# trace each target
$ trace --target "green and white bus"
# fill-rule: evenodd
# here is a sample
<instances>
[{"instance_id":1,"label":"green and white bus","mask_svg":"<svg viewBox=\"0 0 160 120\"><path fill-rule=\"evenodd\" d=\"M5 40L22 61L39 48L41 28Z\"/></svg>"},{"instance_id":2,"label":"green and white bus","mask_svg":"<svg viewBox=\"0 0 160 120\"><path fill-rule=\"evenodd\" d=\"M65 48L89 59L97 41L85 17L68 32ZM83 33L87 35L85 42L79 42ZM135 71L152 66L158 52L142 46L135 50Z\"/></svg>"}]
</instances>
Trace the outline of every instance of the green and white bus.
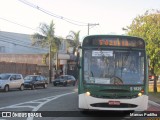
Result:
<instances>
[{"instance_id":1,"label":"green and white bus","mask_svg":"<svg viewBox=\"0 0 160 120\"><path fill-rule=\"evenodd\" d=\"M143 39L137 37L117 35L91 35L84 38L81 46L79 50L79 64L78 99L79 99L78 103L79 108L83 110L103 110L130 111L142 111L147 109L148 103L148 72L146 52L145 47L145 43Z\"/></svg>"}]
</instances>

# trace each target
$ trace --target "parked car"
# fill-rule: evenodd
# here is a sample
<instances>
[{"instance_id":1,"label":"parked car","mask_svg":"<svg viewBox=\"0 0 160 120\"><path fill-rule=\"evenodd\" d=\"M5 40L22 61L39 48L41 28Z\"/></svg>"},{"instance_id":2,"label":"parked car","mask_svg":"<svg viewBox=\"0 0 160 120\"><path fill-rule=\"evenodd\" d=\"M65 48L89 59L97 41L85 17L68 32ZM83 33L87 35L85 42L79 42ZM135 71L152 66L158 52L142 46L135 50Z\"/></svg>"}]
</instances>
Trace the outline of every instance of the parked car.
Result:
<instances>
[{"instance_id":1,"label":"parked car","mask_svg":"<svg viewBox=\"0 0 160 120\"><path fill-rule=\"evenodd\" d=\"M69 75L62 75L60 76L53 81L53 85L55 86L59 85L68 86L66 85L71 85L75 86L76 80L74 77L75 76Z\"/></svg>"},{"instance_id":2,"label":"parked car","mask_svg":"<svg viewBox=\"0 0 160 120\"><path fill-rule=\"evenodd\" d=\"M153 75L149 75L148 80L150 81L154 81L155 76ZM157 80L158 81L160 81L160 76L156 76L158 77Z\"/></svg>"},{"instance_id":3,"label":"parked car","mask_svg":"<svg viewBox=\"0 0 160 120\"><path fill-rule=\"evenodd\" d=\"M47 88L48 84L46 77L45 77L41 75L27 75L24 79L24 87L27 88L31 88L32 90L35 89L35 88L41 86L39 87Z\"/></svg>"},{"instance_id":4,"label":"parked car","mask_svg":"<svg viewBox=\"0 0 160 120\"><path fill-rule=\"evenodd\" d=\"M20 89L21 91L24 90L24 80L22 74L10 73L3 73L1 74L0 75L0 89L5 91L6 92L7 92L11 89Z\"/></svg>"}]
</instances>

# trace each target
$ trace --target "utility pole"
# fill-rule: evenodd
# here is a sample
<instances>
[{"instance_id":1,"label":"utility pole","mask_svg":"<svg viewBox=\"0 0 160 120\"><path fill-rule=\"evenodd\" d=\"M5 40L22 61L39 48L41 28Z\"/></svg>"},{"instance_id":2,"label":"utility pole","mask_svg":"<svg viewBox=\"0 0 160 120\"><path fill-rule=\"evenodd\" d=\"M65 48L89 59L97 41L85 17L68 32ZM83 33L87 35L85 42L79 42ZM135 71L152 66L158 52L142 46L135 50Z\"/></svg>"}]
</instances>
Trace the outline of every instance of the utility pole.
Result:
<instances>
[{"instance_id":1,"label":"utility pole","mask_svg":"<svg viewBox=\"0 0 160 120\"><path fill-rule=\"evenodd\" d=\"M90 26L95 26L100 24L98 23L99 24L94 24L88 23L88 34L89 36L89 32Z\"/></svg>"}]
</instances>

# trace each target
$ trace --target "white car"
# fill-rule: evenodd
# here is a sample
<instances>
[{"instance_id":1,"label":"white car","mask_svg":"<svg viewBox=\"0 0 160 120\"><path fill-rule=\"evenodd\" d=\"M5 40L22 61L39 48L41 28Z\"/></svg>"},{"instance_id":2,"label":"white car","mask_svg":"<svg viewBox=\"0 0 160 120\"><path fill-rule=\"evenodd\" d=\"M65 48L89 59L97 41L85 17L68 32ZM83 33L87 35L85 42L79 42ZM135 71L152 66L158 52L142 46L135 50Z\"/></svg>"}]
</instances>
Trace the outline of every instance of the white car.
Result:
<instances>
[{"instance_id":1,"label":"white car","mask_svg":"<svg viewBox=\"0 0 160 120\"><path fill-rule=\"evenodd\" d=\"M0 90L5 90L3 91L7 92L11 89L20 89L21 91L24 90L24 80L22 75L21 74L11 73L4 73L0 74Z\"/></svg>"}]
</instances>

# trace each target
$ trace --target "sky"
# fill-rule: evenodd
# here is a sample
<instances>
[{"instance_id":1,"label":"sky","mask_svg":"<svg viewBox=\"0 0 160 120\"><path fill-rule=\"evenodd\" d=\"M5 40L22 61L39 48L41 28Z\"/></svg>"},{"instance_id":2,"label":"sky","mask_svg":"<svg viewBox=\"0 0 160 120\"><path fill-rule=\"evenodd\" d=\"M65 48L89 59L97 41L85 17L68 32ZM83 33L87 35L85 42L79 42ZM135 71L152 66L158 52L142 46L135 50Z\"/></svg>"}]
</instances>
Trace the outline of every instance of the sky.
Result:
<instances>
[{"instance_id":1,"label":"sky","mask_svg":"<svg viewBox=\"0 0 160 120\"><path fill-rule=\"evenodd\" d=\"M44 23L49 24L53 20L55 27L55 35L60 36L64 38L68 35L71 30L76 32L80 31L80 42L88 33L88 28L87 24L98 24L100 25L90 26L89 33L90 35L95 34L125 34L125 31L122 30L122 28L130 25L136 16L144 14L147 10L156 9L160 10L160 0L0 0L0 31L14 32L16 33L33 34L39 32L39 28L40 23ZM37 8L30 7L22 2L27 2L31 5L37 6ZM74 20L79 22L75 24L81 24L79 25L71 24ZM49 15L39 10L41 9L52 15ZM63 19L70 19L68 22Z\"/></svg>"}]
</instances>

